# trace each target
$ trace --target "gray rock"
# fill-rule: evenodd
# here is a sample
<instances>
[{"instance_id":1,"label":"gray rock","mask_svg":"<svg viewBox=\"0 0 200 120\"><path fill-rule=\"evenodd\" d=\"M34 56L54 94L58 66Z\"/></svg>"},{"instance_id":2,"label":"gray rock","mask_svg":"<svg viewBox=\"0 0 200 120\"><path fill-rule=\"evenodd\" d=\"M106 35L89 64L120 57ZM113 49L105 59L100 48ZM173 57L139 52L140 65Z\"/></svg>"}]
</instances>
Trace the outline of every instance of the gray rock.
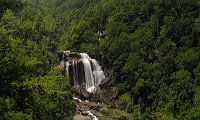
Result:
<instances>
[{"instance_id":1,"label":"gray rock","mask_svg":"<svg viewBox=\"0 0 200 120\"><path fill-rule=\"evenodd\" d=\"M92 94L92 93L87 92L87 90L85 88L85 84L80 85L82 86L74 86L73 90L75 93L76 94L82 98L87 99L91 98Z\"/></svg>"},{"instance_id":2,"label":"gray rock","mask_svg":"<svg viewBox=\"0 0 200 120\"><path fill-rule=\"evenodd\" d=\"M77 115L76 114L73 118L73 120L91 120L89 116Z\"/></svg>"},{"instance_id":3,"label":"gray rock","mask_svg":"<svg viewBox=\"0 0 200 120\"><path fill-rule=\"evenodd\" d=\"M83 98L88 99L92 96L92 93L90 93L86 90L84 82L81 86L80 90L80 94L81 94Z\"/></svg>"},{"instance_id":4,"label":"gray rock","mask_svg":"<svg viewBox=\"0 0 200 120\"><path fill-rule=\"evenodd\" d=\"M89 114L88 111L82 111L81 114L84 115L88 115Z\"/></svg>"}]
</instances>

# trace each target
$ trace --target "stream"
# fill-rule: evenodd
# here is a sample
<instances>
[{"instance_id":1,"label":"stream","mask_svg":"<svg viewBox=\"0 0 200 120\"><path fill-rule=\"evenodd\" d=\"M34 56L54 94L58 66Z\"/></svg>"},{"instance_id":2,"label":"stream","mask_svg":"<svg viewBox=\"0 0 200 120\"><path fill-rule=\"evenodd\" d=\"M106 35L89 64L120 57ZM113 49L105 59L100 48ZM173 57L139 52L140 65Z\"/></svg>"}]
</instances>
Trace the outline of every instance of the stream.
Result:
<instances>
[{"instance_id":1,"label":"stream","mask_svg":"<svg viewBox=\"0 0 200 120\"><path fill-rule=\"evenodd\" d=\"M74 102L76 106L76 113L73 118L73 120L99 120L97 116L96 117L95 113L98 112L93 109L90 108L94 108L92 106L93 103L95 105L93 106L98 106L99 104L100 103L91 102L87 100L84 101L79 98L75 97L73 97Z\"/></svg>"}]
</instances>

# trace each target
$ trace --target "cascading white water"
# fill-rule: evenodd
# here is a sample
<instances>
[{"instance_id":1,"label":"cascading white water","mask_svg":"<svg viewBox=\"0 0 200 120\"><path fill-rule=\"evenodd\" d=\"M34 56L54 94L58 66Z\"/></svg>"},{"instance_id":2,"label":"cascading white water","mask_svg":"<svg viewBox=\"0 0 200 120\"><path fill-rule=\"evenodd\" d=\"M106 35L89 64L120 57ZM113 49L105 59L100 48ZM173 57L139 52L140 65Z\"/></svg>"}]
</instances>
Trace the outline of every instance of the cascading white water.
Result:
<instances>
[{"instance_id":1,"label":"cascading white water","mask_svg":"<svg viewBox=\"0 0 200 120\"><path fill-rule=\"evenodd\" d=\"M98 63L95 59L91 59L92 65L94 70L93 71L94 78L95 80L94 79L95 85L99 85L101 81L101 80L105 78L105 76L101 68Z\"/></svg>"},{"instance_id":2,"label":"cascading white water","mask_svg":"<svg viewBox=\"0 0 200 120\"><path fill-rule=\"evenodd\" d=\"M91 60L89 56L87 55L89 54L84 53L80 53L84 67L85 74L86 90L91 93L94 92L96 87L95 86L95 82L94 79L95 81L94 77L91 64L90 61Z\"/></svg>"},{"instance_id":3,"label":"cascading white water","mask_svg":"<svg viewBox=\"0 0 200 120\"><path fill-rule=\"evenodd\" d=\"M90 93L92 93L96 91L96 86L98 86L100 84L101 80L105 78L105 76L101 68L98 63L95 59L91 59L88 54L84 53L80 53L81 59L76 59L69 61L65 62L66 72L69 76L69 66L72 65L72 70L74 82L74 86L80 85L78 86L84 85L83 83L85 83L85 86L86 90ZM83 66L80 65L81 61L83 65Z\"/></svg>"},{"instance_id":4,"label":"cascading white water","mask_svg":"<svg viewBox=\"0 0 200 120\"><path fill-rule=\"evenodd\" d=\"M82 91L82 93L84 93L86 89L89 93L93 93L95 92L97 88L96 88L101 82L101 80L105 78L105 76L100 66L96 60L95 59L91 59L88 54L84 53L80 53L80 55L79 53L77 58L77 56L67 59L68 60L65 64L66 73L74 79L74 86L78 88L78 90ZM91 111L91 108L90 110L86 109L88 110L83 110L80 114L81 116L83 112L85 116L91 120L98 120L97 115L96 117L96 112ZM89 106L90 105L88 100L84 101L83 101L79 98L73 97L74 101L78 104L77 106L85 104L86 106L86 102ZM100 105L98 102L97 105ZM77 118L76 116L73 118ZM81 55L81 59L80 57ZM82 88L83 86L83 90ZM85 114L86 112L86 116Z\"/></svg>"},{"instance_id":5,"label":"cascading white water","mask_svg":"<svg viewBox=\"0 0 200 120\"><path fill-rule=\"evenodd\" d=\"M69 67L70 63L69 62L65 62L65 67L67 76L69 73Z\"/></svg>"},{"instance_id":6,"label":"cascading white water","mask_svg":"<svg viewBox=\"0 0 200 120\"><path fill-rule=\"evenodd\" d=\"M93 120L98 120L98 118L92 113L90 112L92 111L87 111L88 115L92 117L90 118Z\"/></svg>"}]
</instances>

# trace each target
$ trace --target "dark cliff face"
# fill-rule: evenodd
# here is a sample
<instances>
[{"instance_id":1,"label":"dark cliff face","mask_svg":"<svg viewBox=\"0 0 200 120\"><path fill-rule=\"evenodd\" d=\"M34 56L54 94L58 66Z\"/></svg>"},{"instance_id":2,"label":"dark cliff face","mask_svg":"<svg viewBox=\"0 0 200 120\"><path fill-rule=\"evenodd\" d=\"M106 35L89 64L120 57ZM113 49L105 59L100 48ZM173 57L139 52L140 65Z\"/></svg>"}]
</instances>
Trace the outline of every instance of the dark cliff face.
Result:
<instances>
[{"instance_id":1,"label":"dark cliff face","mask_svg":"<svg viewBox=\"0 0 200 120\"><path fill-rule=\"evenodd\" d=\"M75 52L66 51L62 51L57 53L58 57L58 62L61 63L64 68L64 72L62 73L66 74L68 74L70 79L70 85L73 86L75 85L75 81L75 80L79 80L77 81L76 82L80 84L77 85L81 86L81 84L85 82L84 70L82 69L84 68L83 64L80 60L80 58L81 58L79 53ZM69 67L68 65L67 67L65 62L68 62L69 63ZM68 69L68 73L67 73L67 69Z\"/></svg>"},{"instance_id":2,"label":"dark cliff face","mask_svg":"<svg viewBox=\"0 0 200 120\"><path fill-rule=\"evenodd\" d=\"M70 65L68 69L69 69L69 73L68 74L70 79L71 77L71 85L74 86L75 84L75 83L74 79L78 80L76 81L80 87L83 83L87 82L85 80L85 74L83 62L82 62L78 60L76 60L76 63L74 67L73 66L73 65ZM71 61L67 61L70 62L72 64L73 60L72 58ZM66 65L65 68L66 70Z\"/></svg>"},{"instance_id":3,"label":"dark cliff face","mask_svg":"<svg viewBox=\"0 0 200 120\"><path fill-rule=\"evenodd\" d=\"M66 58L64 53L63 52L59 52L57 53L58 59L58 61L59 63Z\"/></svg>"},{"instance_id":4,"label":"dark cliff face","mask_svg":"<svg viewBox=\"0 0 200 120\"><path fill-rule=\"evenodd\" d=\"M60 52L57 52L58 58L59 59L58 62L61 62L62 60L65 61L76 60L81 59L80 53L76 52L64 51Z\"/></svg>"}]
</instances>

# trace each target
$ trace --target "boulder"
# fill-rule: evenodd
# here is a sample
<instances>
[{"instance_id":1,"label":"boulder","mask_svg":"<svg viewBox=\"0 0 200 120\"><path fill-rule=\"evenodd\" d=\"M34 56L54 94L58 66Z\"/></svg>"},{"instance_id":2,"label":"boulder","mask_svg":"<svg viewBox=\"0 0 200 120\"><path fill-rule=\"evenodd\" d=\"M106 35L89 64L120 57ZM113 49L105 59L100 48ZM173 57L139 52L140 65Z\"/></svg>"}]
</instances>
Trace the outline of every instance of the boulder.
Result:
<instances>
[{"instance_id":1,"label":"boulder","mask_svg":"<svg viewBox=\"0 0 200 120\"><path fill-rule=\"evenodd\" d=\"M82 98L84 99L88 99L91 98L92 94L93 93L89 93L85 88L85 84L83 84L80 86L78 85L73 87L73 90L75 93L76 94Z\"/></svg>"},{"instance_id":2,"label":"boulder","mask_svg":"<svg viewBox=\"0 0 200 120\"><path fill-rule=\"evenodd\" d=\"M89 116L78 115L78 114L74 116L73 119L74 120L91 120Z\"/></svg>"},{"instance_id":3,"label":"boulder","mask_svg":"<svg viewBox=\"0 0 200 120\"><path fill-rule=\"evenodd\" d=\"M92 94L93 93L90 93L86 90L85 85L85 84L84 82L81 86L80 91L81 95L84 99L88 99L91 98Z\"/></svg>"},{"instance_id":4,"label":"boulder","mask_svg":"<svg viewBox=\"0 0 200 120\"><path fill-rule=\"evenodd\" d=\"M98 109L100 107L100 103L92 102L82 102L82 105L85 106L89 107L91 109Z\"/></svg>"},{"instance_id":5,"label":"boulder","mask_svg":"<svg viewBox=\"0 0 200 120\"><path fill-rule=\"evenodd\" d=\"M82 111L81 114L84 115L88 115L89 114L88 111Z\"/></svg>"},{"instance_id":6,"label":"boulder","mask_svg":"<svg viewBox=\"0 0 200 120\"><path fill-rule=\"evenodd\" d=\"M92 101L97 102L101 102L100 92L101 90L97 85L96 90L96 92L94 93L90 99Z\"/></svg>"},{"instance_id":7,"label":"boulder","mask_svg":"<svg viewBox=\"0 0 200 120\"><path fill-rule=\"evenodd\" d=\"M111 101L116 98L119 94L118 90L117 90L114 88L107 88L109 89L104 89L100 90L99 95L100 93L100 97L102 101L103 102L107 104L112 104Z\"/></svg>"}]
</instances>

